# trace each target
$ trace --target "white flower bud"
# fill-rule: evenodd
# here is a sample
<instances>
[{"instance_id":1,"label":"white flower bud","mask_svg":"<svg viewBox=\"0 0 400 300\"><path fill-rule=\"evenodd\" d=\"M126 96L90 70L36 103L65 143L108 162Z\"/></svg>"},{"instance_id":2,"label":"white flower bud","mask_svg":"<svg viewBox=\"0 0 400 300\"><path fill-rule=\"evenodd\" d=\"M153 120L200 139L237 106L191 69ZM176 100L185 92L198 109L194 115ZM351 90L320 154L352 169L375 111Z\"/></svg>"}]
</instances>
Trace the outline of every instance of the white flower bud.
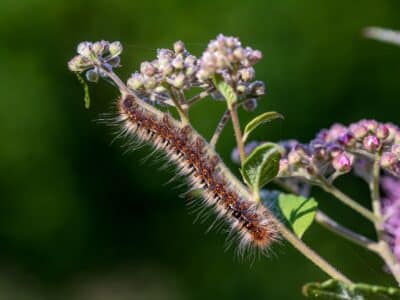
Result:
<instances>
[{"instance_id":1,"label":"white flower bud","mask_svg":"<svg viewBox=\"0 0 400 300\"><path fill-rule=\"evenodd\" d=\"M109 51L112 57L118 56L122 53L123 49L122 44L118 41L114 41L116 42L112 42L109 46Z\"/></svg>"},{"instance_id":2,"label":"white flower bud","mask_svg":"<svg viewBox=\"0 0 400 300\"><path fill-rule=\"evenodd\" d=\"M183 42L182 41L178 41L176 42L175 42L173 47L175 52L176 53L180 53L184 52L185 48L185 46Z\"/></svg>"},{"instance_id":3,"label":"white flower bud","mask_svg":"<svg viewBox=\"0 0 400 300\"><path fill-rule=\"evenodd\" d=\"M143 86L143 82L144 80L142 75L136 72L135 74L134 72L128 80L127 84L130 89L135 90L139 89Z\"/></svg>"},{"instance_id":4,"label":"white flower bud","mask_svg":"<svg viewBox=\"0 0 400 300\"><path fill-rule=\"evenodd\" d=\"M86 79L91 82L96 82L94 83L98 82L99 78L99 75L97 71L93 69L91 69L86 72Z\"/></svg>"},{"instance_id":5,"label":"white flower bud","mask_svg":"<svg viewBox=\"0 0 400 300\"><path fill-rule=\"evenodd\" d=\"M182 56L180 55L176 57L172 62L172 66L176 69L180 70L183 69L184 65L184 61Z\"/></svg>"},{"instance_id":6,"label":"white flower bud","mask_svg":"<svg viewBox=\"0 0 400 300\"><path fill-rule=\"evenodd\" d=\"M85 57L89 58L92 52L91 48L92 44L91 42L82 42L78 45L77 49L77 53L84 57Z\"/></svg>"},{"instance_id":7,"label":"white flower bud","mask_svg":"<svg viewBox=\"0 0 400 300\"><path fill-rule=\"evenodd\" d=\"M177 88L179 89L183 87L184 85L185 79L185 75L183 73L179 73L174 79L173 81L173 85Z\"/></svg>"}]
</instances>

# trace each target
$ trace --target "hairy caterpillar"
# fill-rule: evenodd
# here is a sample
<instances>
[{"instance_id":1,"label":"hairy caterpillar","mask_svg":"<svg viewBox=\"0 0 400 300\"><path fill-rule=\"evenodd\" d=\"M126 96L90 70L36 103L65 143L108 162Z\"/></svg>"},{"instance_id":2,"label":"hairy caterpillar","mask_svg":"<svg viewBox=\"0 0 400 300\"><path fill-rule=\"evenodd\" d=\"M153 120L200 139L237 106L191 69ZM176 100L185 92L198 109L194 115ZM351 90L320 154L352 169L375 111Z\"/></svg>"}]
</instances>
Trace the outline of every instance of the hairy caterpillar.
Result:
<instances>
[{"instance_id":1,"label":"hairy caterpillar","mask_svg":"<svg viewBox=\"0 0 400 300\"><path fill-rule=\"evenodd\" d=\"M236 233L239 238L239 253L252 247L265 252L270 244L278 238L278 229L271 212L266 208L252 200L252 196L243 184L234 177L215 152L200 135L187 125L183 125L168 115L130 94L125 94L118 101L119 118L123 125L125 131L142 141L151 143L157 149L164 152L168 157L172 161L179 167L181 175L187 177L191 187L201 190L202 200L206 206L213 208L217 213L219 217L224 219L229 223L232 233Z\"/></svg>"}]
</instances>

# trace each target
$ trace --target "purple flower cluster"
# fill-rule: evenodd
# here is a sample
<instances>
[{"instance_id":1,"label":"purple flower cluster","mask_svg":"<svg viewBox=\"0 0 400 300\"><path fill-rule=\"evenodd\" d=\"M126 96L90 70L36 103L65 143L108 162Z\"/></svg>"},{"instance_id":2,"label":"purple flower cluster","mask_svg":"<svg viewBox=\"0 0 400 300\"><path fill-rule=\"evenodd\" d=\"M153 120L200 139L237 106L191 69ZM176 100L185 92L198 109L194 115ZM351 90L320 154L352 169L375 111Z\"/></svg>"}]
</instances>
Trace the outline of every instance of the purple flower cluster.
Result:
<instances>
[{"instance_id":1,"label":"purple flower cluster","mask_svg":"<svg viewBox=\"0 0 400 300\"><path fill-rule=\"evenodd\" d=\"M339 175L351 171L356 164L358 171L362 169L357 165L362 165L364 173L371 173L371 162L377 154L381 154L380 163L381 167L390 173L396 176L400 176L400 131L398 127L389 123L380 123L374 120L362 120L347 127L340 124L334 124L331 128L322 130L317 135L309 144L301 144L296 141L284 142L281 144L285 150L281 162L281 166L279 176L284 177L293 177L298 176L312 179L317 173L324 176ZM368 174L359 174L365 176Z\"/></svg>"},{"instance_id":2,"label":"purple flower cluster","mask_svg":"<svg viewBox=\"0 0 400 300\"><path fill-rule=\"evenodd\" d=\"M121 43L117 41L111 43L103 40L104 41L93 42L83 42L78 45L77 50L78 55L71 59L68 64L69 69L74 72L80 73L86 71L86 77L88 81L97 82L100 76L105 77L102 71L99 67L101 66L111 71L113 67L120 67L120 55L123 49Z\"/></svg>"},{"instance_id":3,"label":"purple flower cluster","mask_svg":"<svg viewBox=\"0 0 400 300\"><path fill-rule=\"evenodd\" d=\"M391 176L383 176L380 183L381 187L382 195L382 211L385 221L385 227L386 239L390 246L398 261L400 262L400 180Z\"/></svg>"}]
</instances>

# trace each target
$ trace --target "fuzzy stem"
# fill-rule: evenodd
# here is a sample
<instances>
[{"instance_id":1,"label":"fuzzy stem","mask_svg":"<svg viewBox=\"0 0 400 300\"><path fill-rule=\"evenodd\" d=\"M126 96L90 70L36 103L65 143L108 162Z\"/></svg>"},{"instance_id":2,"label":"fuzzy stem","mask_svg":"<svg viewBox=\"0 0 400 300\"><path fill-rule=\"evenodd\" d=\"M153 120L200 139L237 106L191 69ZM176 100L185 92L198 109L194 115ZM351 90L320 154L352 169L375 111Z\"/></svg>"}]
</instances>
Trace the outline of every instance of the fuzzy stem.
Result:
<instances>
[{"instance_id":1,"label":"fuzzy stem","mask_svg":"<svg viewBox=\"0 0 400 300\"><path fill-rule=\"evenodd\" d=\"M316 214L315 220L321 225L325 228L338 235L350 241L371 251L378 253L379 247L377 243L360 234L356 233L340 224L335 221L328 216L324 213L322 211L318 210Z\"/></svg>"},{"instance_id":2,"label":"fuzzy stem","mask_svg":"<svg viewBox=\"0 0 400 300\"><path fill-rule=\"evenodd\" d=\"M322 176L318 176L319 183L322 189L329 193L333 195L339 200L346 205L353 209L361 215L373 222L375 222L376 218L376 216L369 210L359 204L354 200L350 197L338 189L331 183L325 178Z\"/></svg>"},{"instance_id":3,"label":"fuzzy stem","mask_svg":"<svg viewBox=\"0 0 400 300\"><path fill-rule=\"evenodd\" d=\"M236 141L239 151L241 162L242 163L245 161L246 157L243 140L242 141L242 136L239 119L238 116L237 108L236 104L234 104L229 107L230 114L232 119L232 123L235 135Z\"/></svg>"},{"instance_id":4,"label":"fuzzy stem","mask_svg":"<svg viewBox=\"0 0 400 300\"><path fill-rule=\"evenodd\" d=\"M346 276L341 273L326 261L314 251L310 248L302 241L298 238L282 224L278 221L276 221L278 224L279 230L282 235L290 244L311 261L323 271L331 277L338 280L342 281L348 284L353 284Z\"/></svg>"},{"instance_id":5,"label":"fuzzy stem","mask_svg":"<svg viewBox=\"0 0 400 300\"><path fill-rule=\"evenodd\" d=\"M384 226L382 213L381 208L381 202L379 189L380 173L380 161L381 155L380 153L375 156L373 167L373 174L372 179L370 182L370 188L373 211L376 217L374 223L376 231L379 241L379 253L380 255L395 278L398 284L400 285L400 264L397 260L392 251L389 245L385 240L384 234Z\"/></svg>"},{"instance_id":6,"label":"fuzzy stem","mask_svg":"<svg viewBox=\"0 0 400 300\"><path fill-rule=\"evenodd\" d=\"M214 149L220 136L223 130L230 118L230 111L227 109L222 116L212 137L210 141L210 146Z\"/></svg>"}]
</instances>

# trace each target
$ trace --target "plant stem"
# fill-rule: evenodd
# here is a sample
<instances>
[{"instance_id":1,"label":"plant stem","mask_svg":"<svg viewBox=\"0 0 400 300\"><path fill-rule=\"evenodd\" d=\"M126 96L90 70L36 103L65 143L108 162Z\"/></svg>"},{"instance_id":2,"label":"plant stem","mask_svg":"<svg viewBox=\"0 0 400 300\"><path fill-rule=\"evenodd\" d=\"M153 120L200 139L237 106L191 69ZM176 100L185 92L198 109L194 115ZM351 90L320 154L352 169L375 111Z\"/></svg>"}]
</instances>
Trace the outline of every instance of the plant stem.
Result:
<instances>
[{"instance_id":1,"label":"plant stem","mask_svg":"<svg viewBox=\"0 0 400 300\"><path fill-rule=\"evenodd\" d=\"M346 276L341 273L310 248L302 241L298 238L282 224L278 221L277 221L280 232L285 239L295 248L323 271L331 277L338 280L342 281L348 284L353 284Z\"/></svg>"},{"instance_id":2,"label":"plant stem","mask_svg":"<svg viewBox=\"0 0 400 300\"><path fill-rule=\"evenodd\" d=\"M361 215L373 222L375 222L376 218L376 216L369 210L359 204L354 200L350 197L338 189L331 183L322 176L318 176L319 183L322 189L323 189L327 192L330 193L343 203L353 209Z\"/></svg>"},{"instance_id":3,"label":"plant stem","mask_svg":"<svg viewBox=\"0 0 400 300\"><path fill-rule=\"evenodd\" d=\"M189 124L190 123L187 115L185 111L182 107L180 102L176 96L174 91L173 89L168 87L167 89L168 89L170 97L179 115L182 123L187 124Z\"/></svg>"},{"instance_id":4,"label":"plant stem","mask_svg":"<svg viewBox=\"0 0 400 300\"><path fill-rule=\"evenodd\" d=\"M373 211L376 217L374 223L376 231L379 241L379 253L382 258L383 259L400 286L400 262L398 262L391 249L389 245L385 240L384 225L382 213L381 208L381 202L379 189L380 173L380 161L381 155L380 153L375 156L373 167L373 174L372 179L370 182L370 188Z\"/></svg>"},{"instance_id":5,"label":"plant stem","mask_svg":"<svg viewBox=\"0 0 400 300\"><path fill-rule=\"evenodd\" d=\"M232 123L239 152L241 161L242 164L244 162L246 157L243 140L242 139L242 135L237 110L237 105L234 103L229 109L232 120Z\"/></svg>"},{"instance_id":6,"label":"plant stem","mask_svg":"<svg viewBox=\"0 0 400 300\"><path fill-rule=\"evenodd\" d=\"M318 210L315 217L316 222L317 222L324 227L334 233L350 241L371 251L378 253L379 249L378 243L371 240L366 237L354 232L340 224L335 221L328 216L324 213L322 211Z\"/></svg>"},{"instance_id":7,"label":"plant stem","mask_svg":"<svg viewBox=\"0 0 400 300\"><path fill-rule=\"evenodd\" d=\"M230 118L230 112L227 108L222 116L211 139L209 145L214 149L221 134L223 130Z\"/></svg>"},{"instance_id":8,"label":"plant stem","mask_svg":"<svg viewBox=\"0 0 400 300\"><path fill-rule=\"evenodd\" d=\"M209 94L215 90L215 88L213 85L206 90L194 96L186 101L187 102L182 105L184 107L189 107L199 101L203 99L209 95Z\"/></svg>"}]
</instances>

